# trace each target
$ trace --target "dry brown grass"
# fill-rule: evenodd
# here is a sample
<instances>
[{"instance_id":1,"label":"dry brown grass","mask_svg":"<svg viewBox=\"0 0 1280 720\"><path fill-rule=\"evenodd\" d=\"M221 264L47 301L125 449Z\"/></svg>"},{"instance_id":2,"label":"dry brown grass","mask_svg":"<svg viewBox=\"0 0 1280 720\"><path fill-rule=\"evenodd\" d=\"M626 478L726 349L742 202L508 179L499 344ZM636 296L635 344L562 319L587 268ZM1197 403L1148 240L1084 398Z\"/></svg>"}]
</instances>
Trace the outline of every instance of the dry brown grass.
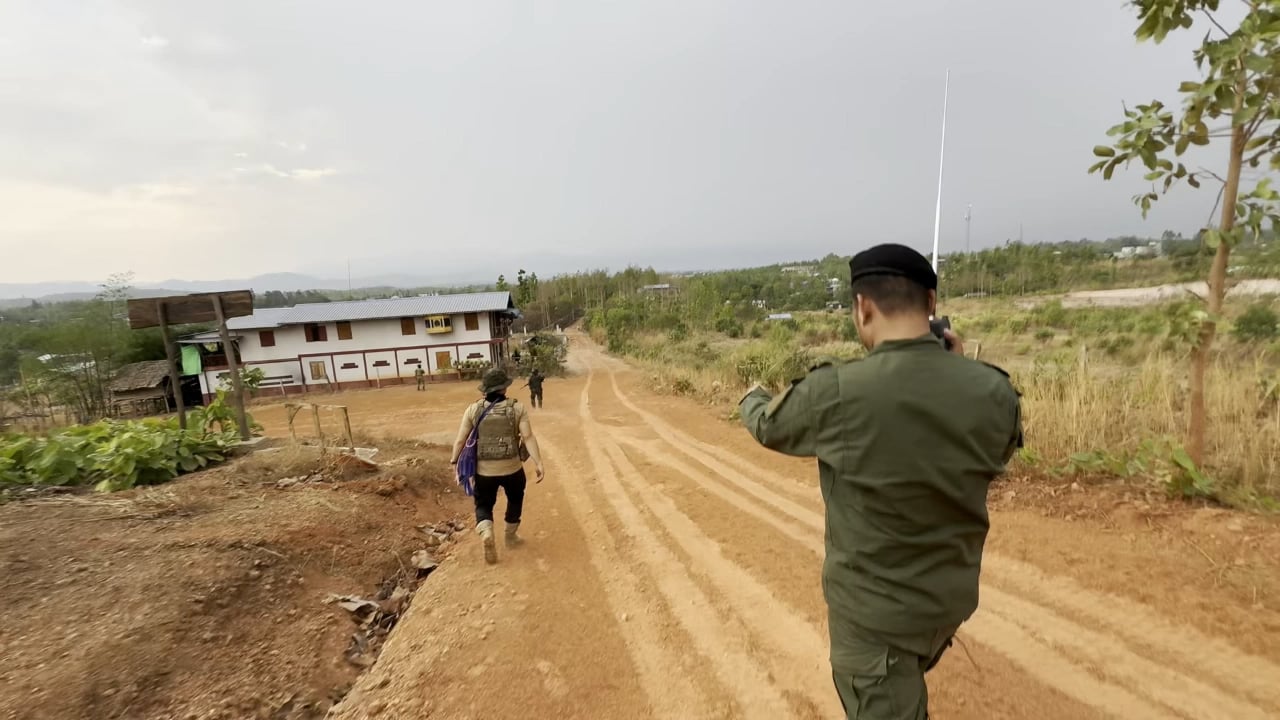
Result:
<instances>
[{"instance_id":1,"label":"dry brown grass","mask_svg":"<svg viewBox=\"0 0 1280 720\"><path fill-rule=\"evenodd\" d=\"M1187 363L1178 358L1154 354L1139 364L1127 367L1093 362L1083 351L1074 363L1054 366L1044 365L1013 373L1023 397L1029 456L1048 467L1067 467L1077 454L1103 452L1118 458L1136 458L1136 473L1158 472L1159 468L1142 467L1143 444L1167 439L1177 445L1184 437L1187 420ZM1206 470L1215 483L1216 494L1224 500L1246 504L1280 496L1280 480L1275 473L1280 465L1280 415L1274 398L1266 399L1262 387L1270 372L1264 364L1251 367L1221 358L1211 369L1208 379L1208 435Z\"/></svg>"},{"instance_id":2,"label":"dry brown grass","mask_svg":"<svg viewBox=\"0 0 1280 720\"><path fill-rule=\"evenodd\" d=\"M1136 481L1151 481L1183 493L1179 480L1185 476L1172 456L1183 441L1186 426L1187 362L1174 354L1155 351L1138 358L1079 347L1057 347L1030 357L1014 356L1003 343L993 343L982 358L1009 368L1023 396L1027 449L1019 461L1043 473L1090 471L1088 458L1105 459L1108 467L1124 466L1120 473ZM1277 375L1263 355L1253 359L1230 350L1221 355L1209 373L1208 459L1204 470L1213 483L1208 495L1235 505L1274 507L1280 488L1280 406L1274 389ZM723 341L697 337L675 344L658 335L636 338L633 359L649 373L653 387L660 392L688 397L721 407L730 418L747 382L738 368L745 357L772 352L782 356L791 348L766 341ZM830 342L807 350L813 358L850 358L861 352L855 343Z\"/></svg>"}]
</instances>

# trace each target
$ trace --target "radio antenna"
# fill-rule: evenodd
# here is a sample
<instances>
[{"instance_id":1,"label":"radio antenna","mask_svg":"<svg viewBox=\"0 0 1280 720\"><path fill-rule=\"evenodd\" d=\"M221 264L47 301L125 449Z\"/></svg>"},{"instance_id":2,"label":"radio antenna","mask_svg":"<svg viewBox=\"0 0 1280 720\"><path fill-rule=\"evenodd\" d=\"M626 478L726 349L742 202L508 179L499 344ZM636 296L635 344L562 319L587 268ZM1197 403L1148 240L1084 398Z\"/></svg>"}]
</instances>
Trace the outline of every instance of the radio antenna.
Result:
<instances>
[{"instance_id":1,"label":"radio antenna","mask_svg":"<svg viewBox=\"0 0 1280 720\"><path fill-rule=\"evenodd\" d=\"M939 260L939 249L942 193L945 156L946 124L947 107L949 98L949 69L947 69L944 87L944 97L942 121L942 133L935 218L932 260L933 268L936 274L938 270Z\"/></svg>"}]
</instances>

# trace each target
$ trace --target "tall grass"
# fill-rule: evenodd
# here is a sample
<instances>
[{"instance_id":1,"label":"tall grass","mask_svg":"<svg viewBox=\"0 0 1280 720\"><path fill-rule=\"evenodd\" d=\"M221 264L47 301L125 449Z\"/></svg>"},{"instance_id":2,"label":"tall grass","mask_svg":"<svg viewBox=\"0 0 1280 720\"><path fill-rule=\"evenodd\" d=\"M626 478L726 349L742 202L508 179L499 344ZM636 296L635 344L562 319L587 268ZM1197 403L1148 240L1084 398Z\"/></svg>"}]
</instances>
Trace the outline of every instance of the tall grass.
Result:
<instances>
[{"instance_id":1,"label":"tall grass","mask_svg":"<svg viewBox=\"0 0 1280 720\"><path fill-rule=\"evenodd\" d=\"M1000 308L968 316L968 333L985 339L983 358L1007 367L1022 394L1027 447L1019 461L1034 472L1121 475L1136 481L1152 481L1176 494L1208 496L1233 504L1276 507L1274 498L1280 497L1280 382L1275 355L1263 346L1225 343L1209 373L1208 459L1204 468L1190 467L1180 445L1186 426L1187 368L1183 344L1171 338L1168 318L1176 318L1176 308L1167 308L1163 327L1159 310L1065 310L1052 306L1028 312ZM624 351L648 371L655 389L730 408L753 379L779 388L821 359L853 359L863 353L842 328L843 317L815 313L792 324L766 323L748 333L759 339L739 340L708 332L675 339L662 333L639 334L629 337Z\"/></svg>"},{"instance_id":2,"label":"tall grass","mask_svg":"<svg viewBox=\"0 0 1280 720\"><path fill-rule=\"evenodd\" d=\"M1041 364L1011 373L1022 394L1028 449L1024 459L1048 469L1089 469L1088 458L1109 457L1135 475L1152 477L1176 488L1182 471L1170 455L1178 446L1186 429L1187 363L1181 358L1155 353L1130 368L1094 362L1084 350L1072 364ZM1280 496L1280 411L1273 393L1268 394L1270 370L1261 361L1251 368L1226 358L1220 358L1209 371L1208 442L1205 472L1213 483L1206 493L1235 504L1251 504Z\"/></svg>"}]
</instances>

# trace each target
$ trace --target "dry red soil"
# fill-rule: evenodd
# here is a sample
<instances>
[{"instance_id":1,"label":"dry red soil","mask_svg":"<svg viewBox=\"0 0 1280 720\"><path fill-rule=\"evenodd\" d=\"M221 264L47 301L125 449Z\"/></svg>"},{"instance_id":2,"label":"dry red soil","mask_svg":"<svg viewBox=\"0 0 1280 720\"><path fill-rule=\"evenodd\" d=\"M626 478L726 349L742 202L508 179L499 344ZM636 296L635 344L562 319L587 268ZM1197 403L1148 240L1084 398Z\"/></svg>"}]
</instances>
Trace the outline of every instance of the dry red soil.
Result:
<instances>
[{"instance_id":1,"label":"dry red soil","mask_svg":"<svg viewBox=\"0 0 1280 720\"><path fill-rule=\"evenodd\" d=\"M528 541L488 567L475 537L463 537L418 591L377 661L330 712L332 718L839 718L827 661L825 610L819 584L823 520L814 464L770 454L712 408L649 392L649 378L574 337L570 377L547 382L545 409L531 412L547 460L548 480L530 488L522 530ZM943 720L1137 718L1261 720L1280 717L1280 533L1275 519L1168 502L1140 488L1081 485L1013 475L992 488L992 530L985 559L981 607L930 679L932 715ZM0 686L0 717L180 717L158 700L122 714L75 715L71 696L101 697L130 652L129 639L109 637L154 623L201 624L152 648L156 670L182 667L213 651L199 639L222 626L165 590L151 603L138 594L117 598L73 565L92 563L94 576L136 572L165 552L145 523L120 535L120 525L84 530L54 558L30 558L34 567L23 582L55 584L65 575L77 593L23 595L24 620L12 620L15 582L6 579ZM401 529L458 511L459 498L429 476L349 512L349 527L317 541L303 579L306 599L289 606L318 627L274 655L233 631L222 643L248 671L223 679L225 659L214 653L203 682L223 693L241 683L278 684L275 673L349 673L340 657L352 624L339 611L317 606L321 590L355 592L374 585L399 562L387 553L413 543ZM475 388L468 384L342 393L323 401L348 405L356 432L403 442L448 444ZM9 508L0 515L0 560L30 554L38 533L20 530L37 507ZM192 676L173 671L128 693L184 697ZM108 539L151 554L123 556L135 569L104 569L93 562ZM286 437L283 407L255 409L271 436ZM257 590L235 601L240 614L273 617ZM10 655L53 636L65 643L15 665ZM264 528L247 524L249 549L229 557L242 573ZM66 701L38 714L19 703L37 692ZM326 496L346 511L348 499L368 496L335 486ZM350 549L336 562L346 574L323 563L332 542ZM104 660L75 656L79 645L106 646ZM284 524L294 511L287 504L269 507ZM299 682L310 688L327 687L321 678ZM308 497L271 490L268 497ZM205 711L194 699L181 709Z\"/></svg>"}]
</instances>

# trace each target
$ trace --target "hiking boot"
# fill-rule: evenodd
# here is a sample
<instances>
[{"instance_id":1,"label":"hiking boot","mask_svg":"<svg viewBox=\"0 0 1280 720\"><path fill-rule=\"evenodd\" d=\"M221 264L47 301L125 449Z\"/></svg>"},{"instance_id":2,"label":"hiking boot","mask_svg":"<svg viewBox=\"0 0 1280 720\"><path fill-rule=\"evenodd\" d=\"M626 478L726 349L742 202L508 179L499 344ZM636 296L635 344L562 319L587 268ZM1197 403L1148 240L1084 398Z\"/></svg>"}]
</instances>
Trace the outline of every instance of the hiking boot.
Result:
<instances>
[{"instance_id":1,"label":"hiking boot","mask_svg":"<svg viewBox=\"0 0 1280 720\"><path fill-rule=\"evenodd\" d=\"M523 544L524 540L517 534L519 526L519 523L514 523L512 524L507 524L505 528L505 543L507 547L515 547Z\"/></svg>"},{"instance_id":2,"label":"hiking boot","mask_svg":"<svg viewBox=\"0 0 1280 720\"><path fill-rule=\"evenodd\" d=\"M496 541L493 530L493 522L489 520L479 522L476 529L482 539L484 547L484 554L486 562L490 564L496 564L498 561L496 546Z\"/></svg>"}]
</instances>

